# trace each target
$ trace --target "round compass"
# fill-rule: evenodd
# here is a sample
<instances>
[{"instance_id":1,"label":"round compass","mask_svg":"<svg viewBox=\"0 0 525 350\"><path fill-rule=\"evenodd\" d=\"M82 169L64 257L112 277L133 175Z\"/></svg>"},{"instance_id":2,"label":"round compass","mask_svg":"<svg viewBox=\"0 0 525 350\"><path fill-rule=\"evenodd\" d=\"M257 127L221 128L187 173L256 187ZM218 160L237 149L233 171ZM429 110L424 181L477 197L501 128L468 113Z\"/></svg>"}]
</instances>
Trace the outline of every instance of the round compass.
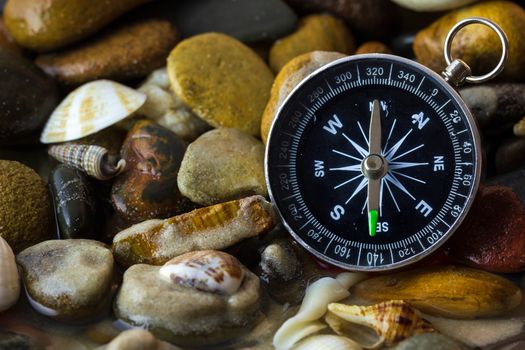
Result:
<instances>
[{"instance_id":1,"label":"round compass","mask_svg":"<svg viewBox=\"0 0 525 350\"><path fill-rule=\"evenodd\" d=\"M270 194L288 230L301 245L324 261L352 270L378 270L398 267L424 257L441 245L456 229L467 213L479 182L481 161L479 137L473 118L459 95L443 78L418 63L392 55L371 54L353 56L335 61L312 74L293 91L280 109L272 127L267 144L266 173Z\"/></svg>"}]
</instances>

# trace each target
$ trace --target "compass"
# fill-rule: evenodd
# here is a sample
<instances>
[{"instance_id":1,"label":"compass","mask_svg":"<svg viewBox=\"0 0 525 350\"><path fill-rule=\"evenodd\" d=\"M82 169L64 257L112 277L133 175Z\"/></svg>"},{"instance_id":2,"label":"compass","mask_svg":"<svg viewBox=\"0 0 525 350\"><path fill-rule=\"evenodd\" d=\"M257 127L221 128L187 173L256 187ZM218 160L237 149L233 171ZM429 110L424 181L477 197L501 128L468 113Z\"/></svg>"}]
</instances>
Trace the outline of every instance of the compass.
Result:
<instances>
[{"instance_id":1,"label":"compass","mask_svg":"<svg viewBox=\"0 0 525 350\"><path fill-rule=\"evenodd\" d=\"M349 270L383 270L396 268L418 260L433 252L449 238L463 220L471 205L479 183L481 166L480 140L474 119L462 99L451 85L467 81L485 81L501 71L506 57L506 37L499 27L486 19L472 18L460 22L450 33L445 45L445 55L449 64L442 77L416 62L393 55L378 54L356 55L340 59L319 69L298 85L280 108L272 126L267 143L265 169L270 196L285 226L299 244L323 261ZM450 46L454 34L469 23L483 23L496 30L502 40L504 53L498 66L490 73L481 77L473 77L464 61L450 59Z\"/></svg>"}]
</instances>

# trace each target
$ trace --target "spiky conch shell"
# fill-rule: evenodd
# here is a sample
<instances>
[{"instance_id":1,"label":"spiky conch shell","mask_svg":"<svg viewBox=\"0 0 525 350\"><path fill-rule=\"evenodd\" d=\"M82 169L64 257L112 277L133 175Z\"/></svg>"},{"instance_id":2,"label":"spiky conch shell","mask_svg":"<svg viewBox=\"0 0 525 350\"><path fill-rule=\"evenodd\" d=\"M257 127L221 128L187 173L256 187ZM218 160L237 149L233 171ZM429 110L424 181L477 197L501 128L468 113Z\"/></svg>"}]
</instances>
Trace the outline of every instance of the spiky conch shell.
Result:
<instances>
[{"instance_id":1,"label":"spiky conch shell","mask_svg":"<svg viewBox=\"0 0 525 350\"><path fill-rule=\"evenodd\" d=\"M14 254L8 243L0 236L0 312L8 309L16 303L20 294L20 282L19 275Z\"/></svg>"},{"instance_id":2,"label":"spiky conch shell","mask_svg":"<svg viewBox=\"0 0 525 350\"><path fill-rule=\"evenodd\" d=\"M52 113L41 134L40 141L45 144L58 143L75 140L95 133L117 123L136 112L146 102L146 95L121 84L107 80L97 80L80 86L67 96Z\"/></svg>"},{"instance_id":3,"label":"spiky conch shell","mask_svg":"<svg viewBox=\"0 0 525 350\"><path fill-rule=\"evenodd\" d=\"M332 303L328 305L328 312L325 318L326 321L333 331L339 335L345 336L355 341L365 349L376 349L383 345L391 346L404 339L419 333L435 332L435 330L429 322L421 317L418 311L414 309L406 302L399 300L393 300L370 306L344 305L344 304Z\"/></svg>"},{"instance_id":4,"label":"spiky conch shell","mask_svg":"<svg viewBox=\"0 0 525 350\"><path fill-rule=\"evenodd\" d=\"M63 144L52 146L48 150L48 154L60 162L80 170L91 176L101 180L107 180L117 175L124 170L126 163L123 159L113 162L109 159L108 152L105 148L94 145Z\"/></svg>"}]
</instances>

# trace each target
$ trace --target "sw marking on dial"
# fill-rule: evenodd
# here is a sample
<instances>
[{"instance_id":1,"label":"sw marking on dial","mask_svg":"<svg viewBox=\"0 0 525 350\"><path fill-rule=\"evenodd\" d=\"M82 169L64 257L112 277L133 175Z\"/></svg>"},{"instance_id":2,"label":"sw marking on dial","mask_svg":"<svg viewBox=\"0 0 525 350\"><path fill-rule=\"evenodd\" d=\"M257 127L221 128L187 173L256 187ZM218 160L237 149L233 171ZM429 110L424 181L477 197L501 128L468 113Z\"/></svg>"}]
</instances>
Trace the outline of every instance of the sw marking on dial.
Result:
<instances>
[{"instance_id":1,"label":"sw marking on dial","mask_svg":"<svg viewBox=\"0 0 525 350\"><path fill-rule=\"evenodd\" d=\"M319 258L344 268L359 270L394 268L419 259L437 248L458 226L470 206L479 178L479 142L471 116L456 93L434 73L416 63L388 55L368 55L340 60L311 76L292 93L279 112L268 141L266 169L270 194L289 231L303 246Z\"/></svg>"}]
</instances>

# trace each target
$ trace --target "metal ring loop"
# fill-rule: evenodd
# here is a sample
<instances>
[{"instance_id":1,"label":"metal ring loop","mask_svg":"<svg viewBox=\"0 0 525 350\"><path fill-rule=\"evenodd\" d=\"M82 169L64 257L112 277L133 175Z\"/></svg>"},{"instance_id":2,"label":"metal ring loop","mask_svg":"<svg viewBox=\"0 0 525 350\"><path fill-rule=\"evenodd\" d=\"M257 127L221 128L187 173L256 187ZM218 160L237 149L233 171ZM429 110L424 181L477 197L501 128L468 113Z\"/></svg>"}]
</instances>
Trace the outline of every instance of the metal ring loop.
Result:
<instances>
[{"instance_id":1,"label":"metal ring loop","mask_svg":"<svg viewBox=\"0 0 525 350\"><path fill-rule=\"evenodd\" d=\"M470 18L464 19L457 23L449 32L445 40L444 51L444 55L447 65L451 64L453 60L451 54L452 41L456 34L464 27L470 24L483 24L491 28L498 36L502 45L502 55L496 67L487 74L479 76L470 76L466 77L466 81L472 83L481 83L491 79L500 73L504 68L505 63L508 57L509 48L508 39L504 31L495 23L485 18L479 17L472 17Z\"/></svg>"}]
</instances>

